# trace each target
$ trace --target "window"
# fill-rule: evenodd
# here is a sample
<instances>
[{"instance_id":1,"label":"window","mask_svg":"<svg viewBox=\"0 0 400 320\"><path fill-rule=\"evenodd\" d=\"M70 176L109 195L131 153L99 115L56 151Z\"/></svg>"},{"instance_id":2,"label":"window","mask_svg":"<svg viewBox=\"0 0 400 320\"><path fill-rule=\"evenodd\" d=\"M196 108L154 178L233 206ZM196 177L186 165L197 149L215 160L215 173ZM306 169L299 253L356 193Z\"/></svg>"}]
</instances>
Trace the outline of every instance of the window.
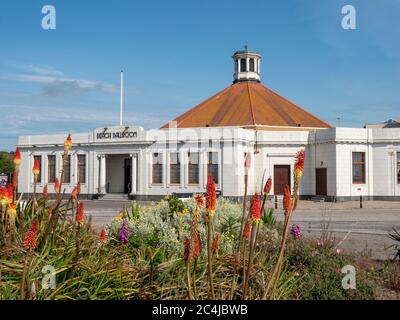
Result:
<instances>
[{"instance_id":1,"label":"window","mask_svg":"<svg viewBox=\"0 0 400 320\"><path fill-rule=\"evenodd\" d=\"M238 60L235 60L235 73L238 72Z\"/></svg>"},{"instance_id":2,"label":"window","mask_svg":"<svg viewBox=\"0 0 400 320\"><path fill-rule=\"evenodd\" d=\"M365 152L353 152L352 154L352 158L353 178L353 183L358 184L365 184Z\"/></svg>"},{"instance_id":3,"label":"window","mask_svg":"<svg viewBox=\"0 0 400 320\"><path fill-rule=\"evenodd\" d=\"M41 161L42 157L39 155L35 155L34 157L34 161L36 160L38 162L39 166L39 175L37 177L37 183L41 183L42 169L42 165Z\"/></svg>"},{"instance_id":4,"label":"window","mask_svg":"<svg viewBox=\"0 0 400 320\"><path fill-rule=\"evenodd\" d=\"M208 175L211 175L215 183L218 184L218 153L216 152L209 152L208 155L208 162L207 169Z\"/></svg>"},{"instance_id":5,"label":"window","mask_svg":"<svg viewBox=\"0 0 400 320\"><path fill-rule=\"evenodd\" d=\"M56 174L56 156L54 155L48 155L48 181L49 183L53 183L55 182Z\"/></svg>"},{"instance_id":6,"label":"window","mask_svg":"<svg viewBox=\"0 0 400 320\"><path fill-rule=\"evenodd\" d=\"M188 183L191 184L199 184L199 153L197 152L189 152L188 155L189 159L188 170Z\"/></svg>"},{"instance_id":7,"label":"window","mask_svg":"<svg viewBox=\"0 0 400 320\"><path fill-rule=\"evenodd\" d=\"M69 155L68 154L67 159L64 169L64 177L63 182L68 183L72 182L71 181L71 156Z\"/></svg>"},{"instance_id":8,"label":"window","mask_svg":"<svg viewBox=\"0 0 400 320\"><path fill-rule=\"evenodd\" d=\"M242 72L246 72L246 59L241 59L240 62L240 71Z\"/></svg>"},{"instance_id":9,"label":"window","mask_svg":"<svg viewBox=\"0 0 400 320\"><path fill-rule=\"evenodd\" d=\"M152 183L155 184L162 184L162 178L163 174L162 165L162 154L160 153L155 153L153 154L152 165Z\"/></svg>"},{"instance_id":10,"label":"window","mask_svg":"<svg viewBox=\"0 0 400 320\"><path fill-rule=\"evenodd\" d=\"M400 184L400 152L397 152L397 183Z\"/></svg>"},{"instance_id":11,"label":"window","mask_svg":"<svg viewBox=\"0 0 400 320\"><path fill-rule=\"evenodd\" d=\"M250 72L254 72L255 70L255 65L253 57L251 60L250 58L249 65L250 63L249 68Z\"/></svg>"},{"instance_id":12,"label":"window","mask_svg":"<svg viewBox=\"0 0 400 320\"><path fill-rule=\"evenodd\" d=\"M82 183L86 183L86 155L79 155L77 156L78 166L78 181L80 181Z\"/></svg>"},{"instance_id":13,"label":"window","mask_svg":"<svg viewBox=\"0 0 400 320\"><path fill-rule=\"evenodd\" d=\"M180 184L180 158L179 153L171 153L170 156L170 183L173 184Z\"/></svg>"}]
</instances>

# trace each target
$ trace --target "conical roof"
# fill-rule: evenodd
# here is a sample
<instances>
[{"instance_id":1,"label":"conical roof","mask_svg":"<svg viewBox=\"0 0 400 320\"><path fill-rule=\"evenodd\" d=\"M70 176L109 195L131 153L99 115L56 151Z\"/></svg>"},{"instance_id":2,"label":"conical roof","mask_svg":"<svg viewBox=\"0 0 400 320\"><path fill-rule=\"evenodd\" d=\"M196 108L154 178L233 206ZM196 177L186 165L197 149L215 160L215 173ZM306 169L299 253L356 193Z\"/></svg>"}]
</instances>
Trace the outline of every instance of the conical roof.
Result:
<instances>
[{"instance_id":1,"label":"conical roof","mask_svg":"<svg viewBox=\"0 0 400 320\"><path fill-rule=\"evenodd\" d=\"M241 81L233 84L191 109L174 119L178 128L203 127L238 126L242 126L246 127L251 126L281 127L324 128L331 128L329 124L320 119L288 100L279 95L262 84L254 81ZM165 124L162 128L167 128L169 124Z\"/></svg>"}]
</instances>

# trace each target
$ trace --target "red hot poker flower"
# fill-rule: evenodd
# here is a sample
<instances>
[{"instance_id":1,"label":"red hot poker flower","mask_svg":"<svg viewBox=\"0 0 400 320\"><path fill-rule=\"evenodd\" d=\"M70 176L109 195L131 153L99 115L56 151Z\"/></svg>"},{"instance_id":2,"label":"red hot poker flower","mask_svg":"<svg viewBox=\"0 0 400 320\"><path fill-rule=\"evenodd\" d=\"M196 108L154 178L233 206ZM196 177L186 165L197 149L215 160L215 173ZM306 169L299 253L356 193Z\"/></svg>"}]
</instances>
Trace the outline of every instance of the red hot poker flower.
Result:
<instances>
[{"instance_id":1,"label":"red hot poker flower","mask_svg":"<svg viewBox=\"0 0 400 320\"><path fill-rule=\"evenodd\" d=\"M76 212L75 221L81 224L83 224L84 220L84 207L83 202L80 202L77 208Z\"/></svg>"},{"instance_id":2,"label":"red hot poker flower","mask_svg":"<svg viewBox=\"0 0 400 320\"><path fill-rule=\"evenodd\" d=\"M243 237L248 240L250 239L250 224L247 220L243 231Z\"/></svg>"},{"instance_id":3,"label":"red hot poker flower","mask_svg":"<svg viewBox=\"0 0 400 320\"><path fill-rule=\"evenodd\" d=\"M183 261L187 261L189 257L189 250L190 242L188 238L185 238L184 243L184 250Z\"/></svg>"},{"instance_id":4,"label":"red hot poker flower","mask_svg":"<svg viewBox=\"0 0 400 320\"><path fill-rule=\"evenodd\" d=\"M269 194L272 186L272 181L271 177L269 177L265 184L264 188L263 192L264 190L264 194Z\"/></svg>"},{"instance_id":5,"label":"red hot poker flower","mask_svg":"<svg viewBox=\"0 0 400 320\"><path fill-rule=\"evenodd\" d=\"M204 197L201 195L196 195L195 194L194 199L196 203L197 207L201 209L203 207L204 203Z\"/></svg>"},{"instance_id":6,"label":"red hot poker flower","mask_svg":"<svg viewBox=\"0 0 400 320\"><path fill-rule=\"evenodd\" d=\"M29 229L24 238L23 243L24 248L29 249L35 249L36 247L36 237L39 226L38 222L35 220L34 220L31 225Z\"/></svg>"},{"instance_id":7,"label":"red hot poker flower","mask_svg":"<svg viewBox=\"0 0 400 320\"><path fill-rule=\"evenodd\" d=\"M59 193L60 191L60 187L58 178L56 178L55 181L54 188L56 193Z\"/></svg>"},{"instance_id":8,"label":"red hot poker flower","mask_svg":"<svg viewBox=\"0 0 400 320\"><path fill-rule=\"evenodd\" d=\"M206 204L206 208L208 212L209 215L212 216L214 215L216 206L216 191L215 184L213 180L211 175L209 175L208 178L207 185Z\"/></svg>"},{"instance_id":9,"label":"red hot poker flower","mask_svg":"<svg viewBox=\"0 0 400 320\"><path fill-rule=\"evenodd\" d=\"M76 186L71 193L71 198L75 200L78 198L79 194L78 186Z\"/></svg>"},{"instance_id":10,"label":"red hot poker flower","mask_svg":"<svg viewBox=\"0 0 400 320\"><path fill-rule=\"evenodd\" d=\"M285 214L289 213L291 205L291 193L290 188L287 184L284 188L283 205L284 212Z\"/></svg>"},{"instance_id":11,"label":"red hot poker flower","mask_svg":"<svg viewBox=\"0 0 400 320\"><path fill-rule=\"evenodd\" d=\"M107 235L105 230L104 229L101 231L100 240L103 245L107 242Z\"/></svg>"},{"instance_id":12,"label":"red hot poker flower","mask_svg":"<svg viewBox=\"0 0 400 320\"><path fill-rule=\"evenodd\" d=\"M46 184L43 189L42 196L43 199L47 199L48 195L48 185Z\"/></svg>"},{"instance_id":13,"label":"red hot poker flower","mask_svg":"<svg viewBox=\"0 0 400 320\"><path fill-rule=\"evenodd\" d=\"M13 160L16 170L18 170L21 162L21 156L19 148L17 147L15 152L14 155Z\"/></svg>"},{"instance_id":14,"label":"red hot poker flower","mask_svg":"<svg viewBox=\"0 0 400 320\"><path fill-rule=\"evenodd\" d=\"M69 134L67 138L64 142L64 150L68 152L72 147L72 141L71 134Z\"/></svg>"},{"instance_id":15,"label":"red hot poker flower","mask_svg":"<svg viewBox=\"0 0 400 320\"><path fill-rule=\"evenodd\" d=\"M250 213L250 217L252 221L256 223L260 221L261 219L261 206L260 199L258 193L255 193L252 198L251 202Z\"/></svg>"},{"instance_id":16,"label":"red hot poker flower","mask_svg":"<svg viewBox=\"0 0 400 320\"><path fill-rule=\"evenodd\" d=\"M194 248L193 257L196 259L200 257L201 255L202 250L202 246L200 233L201 232L197 231L194 243Z\"/></svg>"},{"instance_id":17,"label":"red hot poker flower","mask_svg":"<svg viewBox=\"0 0 400 320\"><path fill-rule=\"evenodd\" d=\"M298 180L295 182L298 182L302 175L304 170L305 150L304 152L304 149L298 152L296 156L296 159L294 167L294 175L296 180Z\"/></svg>"},{"instance_id":18,"label":"red hot poker flower","mask_svg":"<svg viewBox=\"0 0 400 320\"><path fill-rule=\"evenodd\" d=\"M212 246L212 250L214 254L217 254L219 249L219 233L216 233L214 238Z\"/></svg>"},{"instance_id":19,"label":"red hot poker flower","mask_svg":"<svg viewBox=\"0 0 400 320\"><path fill-rule=\"evenodd\" d=\"M35 177L36 179L37 177L38 176L40 172L39 163L37 159L35 159L34 162L33 170L32 171Z\"/></svg>"},{"instance_id":20,"label":"red hot poker flower","mask_svg":"<svg viewBox=\"0 0 400 320\"><path fill-rule=\"evenodd\" d=\"M0 205L4 207L4 208L11 203L12 203L13 199L13 187L10 183L7 187L0 187Z\"/></svg>"}]
</instances>

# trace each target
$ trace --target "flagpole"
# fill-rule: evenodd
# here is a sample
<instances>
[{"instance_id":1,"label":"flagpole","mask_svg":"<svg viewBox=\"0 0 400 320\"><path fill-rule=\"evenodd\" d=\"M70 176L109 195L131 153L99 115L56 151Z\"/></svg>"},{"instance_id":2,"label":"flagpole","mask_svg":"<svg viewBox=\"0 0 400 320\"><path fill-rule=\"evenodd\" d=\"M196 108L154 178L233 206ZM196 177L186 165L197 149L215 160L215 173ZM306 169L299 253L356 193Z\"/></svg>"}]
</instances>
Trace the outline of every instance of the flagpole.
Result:
<instances>
[{"instance_id":1,"label":"flagpole","mask_svg":"<svg viewBox=\"0 0 400 320\"><path fill-rule=\"evenodd\" d=\"M121 82L120 87L121 85L120 92L120 126L124 125L123 124L123 72L121 69Z\"/></svg>"}]
</instances>

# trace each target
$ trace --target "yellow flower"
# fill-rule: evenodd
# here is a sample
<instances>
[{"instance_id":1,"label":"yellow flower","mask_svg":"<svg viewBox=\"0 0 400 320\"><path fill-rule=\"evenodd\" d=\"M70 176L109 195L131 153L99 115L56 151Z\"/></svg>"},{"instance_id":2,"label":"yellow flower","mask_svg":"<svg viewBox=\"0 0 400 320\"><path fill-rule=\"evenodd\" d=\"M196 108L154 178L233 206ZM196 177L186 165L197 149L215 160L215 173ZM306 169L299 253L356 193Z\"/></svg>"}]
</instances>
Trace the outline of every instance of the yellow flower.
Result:
<instances>
[{"instance_id":1,"label":"yellow flower","mask_svg":"<svg viewBox=\"0 0 400 320\"><path fill-rule=\"evenodd\" d=\"M123 210L122 212L121 210L117 216L116 215L115 221L119 222L122 221L124 214Z\"/></svg>"}]
</instances>

